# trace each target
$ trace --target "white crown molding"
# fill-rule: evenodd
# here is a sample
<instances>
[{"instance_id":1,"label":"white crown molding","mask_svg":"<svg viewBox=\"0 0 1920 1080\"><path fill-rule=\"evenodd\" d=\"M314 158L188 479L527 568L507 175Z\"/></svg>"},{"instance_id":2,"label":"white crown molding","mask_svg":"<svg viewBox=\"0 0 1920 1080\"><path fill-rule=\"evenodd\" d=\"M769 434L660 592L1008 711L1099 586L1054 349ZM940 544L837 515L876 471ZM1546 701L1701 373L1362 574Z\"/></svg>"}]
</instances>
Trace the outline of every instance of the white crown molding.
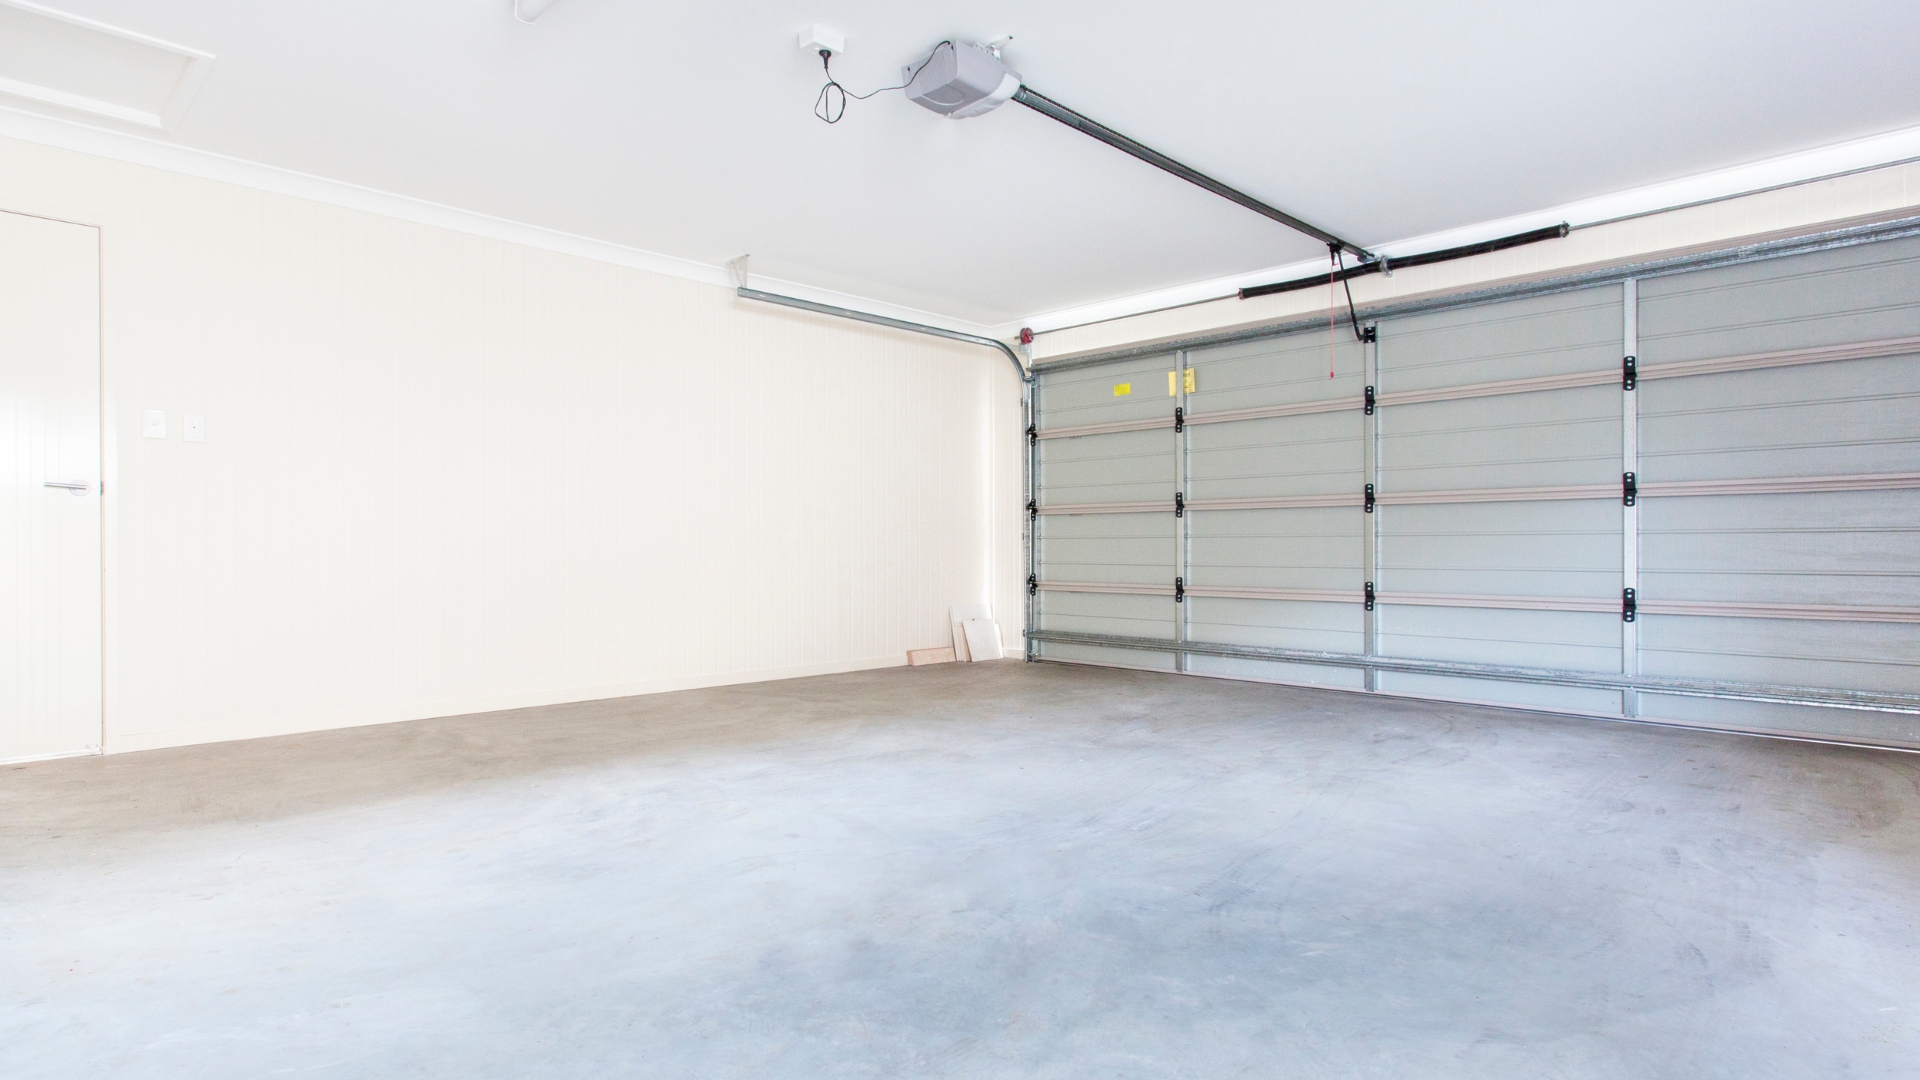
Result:
<instances>
[{"instance_id":1,"label":"white crown molding","mask_svg":"<svg viewBox=\"0 0 1920 1080\"><path fill-rule=\"evenodd\" d=\"M731 289L737 284L727 268L585 237L269 165L260 164L129 133L0 105L0 136L493 239ZM841 292L755 275L754 287L821 303L977 335L988 334L989 326Z\"/></svg>"},{"instance_id":2,"label":"white crown molding","mask_svg":"<svg viewBox=\"0 0 1920 1080\"><path fill-rule=\"evenodd\" d=\"M1920 159L1920 127L1914 127L1600 196L1532 212L1376 245L1373 249L1389 257L1470 244L1566 222L1578 228L1706 203ZM1328 264L1313 259L1039 314L991 328L989 336L1012 337L1024 326L1043 333L1231 296L1241 288L1325 272Z\"/></svg>"}]
</instances>

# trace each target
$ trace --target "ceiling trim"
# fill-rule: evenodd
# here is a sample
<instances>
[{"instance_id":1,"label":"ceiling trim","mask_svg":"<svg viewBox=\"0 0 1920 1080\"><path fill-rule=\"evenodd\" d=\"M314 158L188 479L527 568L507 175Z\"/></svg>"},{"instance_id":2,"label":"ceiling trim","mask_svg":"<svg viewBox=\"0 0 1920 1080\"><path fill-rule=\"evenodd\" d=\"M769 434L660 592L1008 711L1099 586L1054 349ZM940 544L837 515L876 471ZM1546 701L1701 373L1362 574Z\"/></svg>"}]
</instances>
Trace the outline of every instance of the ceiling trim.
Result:
<instances>
[{"instance_id":1,"label":"ceiling trim","mask_svg":"<svg viewBox=\"0 0 1920 1080\"><path fill-rule=\"evenodd\" d=\"M732 291L739 283L726 267L621 245L269 165L262 164L0 104L0 136L468 234L717 286ZM991 326L787 280L755 275L752 285L766 291L979 336L990 336Z\"/></svg>"},{"instance_id":2,"label":"ceiling trim","mask_svg":"<svg viewBox=\"0 0 1920 1080\"><path fill-rule=\"evenodd\" d=\"M1859 172L1920 161L1920 127L1914 127L1617 192L1528 213L1370 246L1388 258L1470 244L1566 222L1579 229L1833 178ZM1035 315L991 328L989 336L1010 337L1024 326L1043 333L1233 297L1244 287L1325 272L1329 264L1316 259L1116 298Z\"/></svg>"}]
</instances>

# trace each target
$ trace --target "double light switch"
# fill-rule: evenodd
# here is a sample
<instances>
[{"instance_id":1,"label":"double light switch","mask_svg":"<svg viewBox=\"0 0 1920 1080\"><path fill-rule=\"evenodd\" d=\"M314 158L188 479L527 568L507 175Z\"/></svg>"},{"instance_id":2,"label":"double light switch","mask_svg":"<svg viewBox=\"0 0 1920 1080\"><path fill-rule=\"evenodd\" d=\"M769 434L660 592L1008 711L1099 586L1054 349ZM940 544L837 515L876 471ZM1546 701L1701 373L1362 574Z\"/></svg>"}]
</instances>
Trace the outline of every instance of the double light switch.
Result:
<instances>
[{"instance_id":1,"label":"double light switch","mask_svg":"<svg viewBox=\"0 0 1920 1080\"><path fill-rule=\"evenodd\" d=\"M165 410L144 410L142 418L142 435L147 438L164 439L168 437L167 417ZM183 415L183 440L189 442L205 442L205 419L203 414L188 413Z\"/></svg>"}]
</instances>

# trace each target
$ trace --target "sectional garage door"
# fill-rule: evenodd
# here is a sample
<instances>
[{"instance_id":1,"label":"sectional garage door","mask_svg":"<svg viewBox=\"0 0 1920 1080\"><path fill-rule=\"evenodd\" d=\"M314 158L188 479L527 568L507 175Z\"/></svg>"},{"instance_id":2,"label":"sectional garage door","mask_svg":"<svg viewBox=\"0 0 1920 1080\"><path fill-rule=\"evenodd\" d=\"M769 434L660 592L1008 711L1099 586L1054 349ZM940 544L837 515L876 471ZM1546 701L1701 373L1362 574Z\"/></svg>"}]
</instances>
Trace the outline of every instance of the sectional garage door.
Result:
<instances>
[{"instance_id":1,"label":"sectional garage door","mask_svg":"<svg viewBox=\"0 0 1920 1080\"><path fill-rule=\"evenodd\" d=\"M1031 651L1034 657L1351 688L1896 745L1920 742L1920 244L1909 237L1378 318L1365 342L1348 325L1042 372L1036 391Z\"/></svg>"}]
</instances>

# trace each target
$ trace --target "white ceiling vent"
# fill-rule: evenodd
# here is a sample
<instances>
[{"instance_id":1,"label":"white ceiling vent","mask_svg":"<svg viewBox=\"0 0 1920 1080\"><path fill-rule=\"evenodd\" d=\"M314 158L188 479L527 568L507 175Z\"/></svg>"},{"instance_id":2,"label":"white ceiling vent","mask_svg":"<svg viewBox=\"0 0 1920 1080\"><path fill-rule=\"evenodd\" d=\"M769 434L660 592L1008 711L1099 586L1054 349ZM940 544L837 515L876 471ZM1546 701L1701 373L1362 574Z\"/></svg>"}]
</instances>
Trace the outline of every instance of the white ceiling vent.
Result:
<instances>
[{"instance_id":1,"label":"white ceiling vent","mask_svg":"<svg viewBox=\"0 0 1920 1080\"><path fill-rule=\"evenodd\" d=\"M0 0L0 96L64 108L154 128L169 129L181 119L213 62L213 55L19 0Z\"/></svg>"}]
</instances>

